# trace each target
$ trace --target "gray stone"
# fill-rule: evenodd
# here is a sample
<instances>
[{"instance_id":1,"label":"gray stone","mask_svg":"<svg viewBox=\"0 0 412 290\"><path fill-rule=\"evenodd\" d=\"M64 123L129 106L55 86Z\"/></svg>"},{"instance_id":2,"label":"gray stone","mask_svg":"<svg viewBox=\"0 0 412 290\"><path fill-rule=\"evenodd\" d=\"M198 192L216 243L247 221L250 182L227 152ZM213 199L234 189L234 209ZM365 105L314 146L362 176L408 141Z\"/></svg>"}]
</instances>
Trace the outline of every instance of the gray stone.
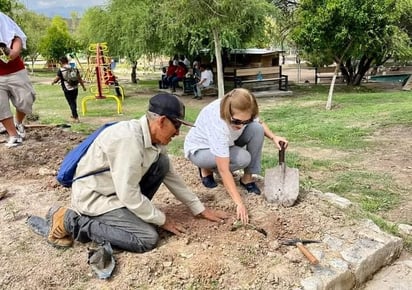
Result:
<instances>
[{"instance_id":1,"label":"gray stone","mask_svg":"<svg viewBox=\"0 0 412 290\"><path fill-rule=\"evenodd\" d=\"M342 258L350 263L356 279L356 283L360 284L364 283L371 278L373 274L383 267L389 264L399 257L403 246L402 239L385 233L369 220L363 222L362 232L359 232L359 239L347 248L342 251L341 254Z\"/></svg>"},{"instance_id":2,"label":"gray stone","mask_svg":"<svg viewBox=\"0 0 412 290\"><path fill-rule=\"evenodd\" d=\"M344 209L349 208L352 204L353 203L349 200L345 198L339 196L333 193L327 192L328 193L324 193L324 197L331 203L342 209Z\"/></svg>"},{"instance_id":3,"label":"gray stone","mask_svg":"<svg viewBox=\"0 0 412 290\"><path fill-rule=\"evenodd\" d=\"M412 235L412 227L411 225L403 224L399 224L398 226L398 230L402 233L400 234L408 235Z\"/></svg>"}]
</instances>

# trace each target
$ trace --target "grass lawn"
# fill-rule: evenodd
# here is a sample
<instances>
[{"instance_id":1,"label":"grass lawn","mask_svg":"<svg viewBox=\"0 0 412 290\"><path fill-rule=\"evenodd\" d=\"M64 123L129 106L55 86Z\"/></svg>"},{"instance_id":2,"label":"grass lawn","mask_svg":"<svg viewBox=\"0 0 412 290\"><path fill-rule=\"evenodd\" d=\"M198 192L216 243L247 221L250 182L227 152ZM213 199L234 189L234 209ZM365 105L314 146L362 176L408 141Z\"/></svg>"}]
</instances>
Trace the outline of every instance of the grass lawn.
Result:
<instances>
[{"instance_id":1,"label":"grass lawn","mask_svg":"<svg viewBox=\"0 0 412 290\"><path fill-rule=\"evenodd\" d=\"M382 144L374 136L378 132L395 128L412 128L412 93L398 90L385 91L365 87L355 88L344 86L335 87L332 110L325 109L329 86L301 85L290 88L295 93L292 97L262 98L258 99L262 118L273 131L289 140L290 146L286 156L287 166L299 168L301 178L300 183L303 190L315 188L324 192L330 191L358 202L364 211L371 214L378 214L395 208L408 193L408 186L404 187L395 181L389 170L385 172L362 166ZM157 80L141 80L138 84L124 83L126 97L123 107L123 114L117 116L115 102L110 99L87 102L88 112L86 116L81 116L81 123L72 125L73 130L88 133L104 122L116 120L122 120L139 117L146 111L148 98L157 92ZM65 123L69 121L70 111L59 85L50 86L53 75L42 74L33 80L38 99L35 104L35 113L39 115L41 123L52 124ZM187 119L193 122L202 107L215 98L209 97L200 102L192 100L190 96L183 96L186 105ZM277 150L266 141L263 156L263 170L277 165ZM183 143L187 130L184 126L180 134L169 146L173 154L182 154ZM80 113L80 99L89 94L81 90L78 103Z\"/></svg>"}]
</instances>

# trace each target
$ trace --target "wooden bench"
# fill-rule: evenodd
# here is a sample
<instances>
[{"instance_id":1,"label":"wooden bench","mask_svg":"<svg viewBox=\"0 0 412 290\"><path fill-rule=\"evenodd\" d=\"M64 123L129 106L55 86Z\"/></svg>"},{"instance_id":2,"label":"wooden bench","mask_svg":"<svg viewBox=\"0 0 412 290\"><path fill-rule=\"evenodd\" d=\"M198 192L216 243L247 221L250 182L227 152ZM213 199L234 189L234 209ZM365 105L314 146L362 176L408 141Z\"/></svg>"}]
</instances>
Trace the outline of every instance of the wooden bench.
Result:
<instances>
[{"instance_id":1,"label":"wooden bench","mask_svg":"<svg viewBox=\"0 0 412 290\"><path fill-rule=\"evenodd\" d=\"M278 89L286 91L288 90L288 76L282 74L282 66L273 66L271 67L245 68L234 69L234 87L241 87L246 84L252 84L252 88L269 87L276 83L278 85Z\"/></svg>"},{"instance_id":2,"label":"wooden bench","mask_svg":"<svg viewBox=\"0 0 412 290\"><path fill-rule=\"evenodd\" d=\"M321 83L320 82L320 80L323 79L327 79L331 80L333 77L335 70L336 67L334 66L332 67L316 67L315 70L315 84ZM337 76L337 79L341 79L343 80L341 73L339 72Z\"/></svg>"}]
</instances>

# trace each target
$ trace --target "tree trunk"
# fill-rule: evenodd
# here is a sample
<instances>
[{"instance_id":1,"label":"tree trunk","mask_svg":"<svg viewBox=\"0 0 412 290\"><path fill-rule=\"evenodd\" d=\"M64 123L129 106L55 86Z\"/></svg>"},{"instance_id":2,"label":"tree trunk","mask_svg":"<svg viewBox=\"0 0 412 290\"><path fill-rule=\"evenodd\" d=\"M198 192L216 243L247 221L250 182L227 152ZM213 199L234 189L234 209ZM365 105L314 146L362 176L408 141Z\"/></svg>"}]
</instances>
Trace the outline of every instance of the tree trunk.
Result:
<instances>
[{"instance_id":1,"label":"tree trunk","mask_svg":"<svg viewBox=\"0 0 412 290\"><path fill-rule=\"evenodd\" d=\"M221 47L220 36L219 32L217 28L213 28L213 33L215 48L215 55L216 59L217 71L218 97L219 99L223 98L225 92L224 89L224 82L222 64L222 59L221 55L222 51Z\"/></svg>"},{"instance_id":2,"label":"tree trunk","mask_svg":"<svg viewBox=\"0 0 412 290\"><path fill-rule=\"evenodd\" d=\"M132 69L131 78L131 82L136 84L137 82L137 72L136 74L137 66L137 61L133 61Z\"/></svg>"},{"instance_id":3,"label":"tree trunk","mask_svg":"<svg viewBox=\"0 0 412 290\"><path fill-rule=\"evenodd\" d=\"M334 86L336 81L336 77L338 73L339 69L338 65L335 70L335 72L332 79L329 91L328 98L327 102L326 107L327 110L331 110L332 106L332 101Z\"/></svg>"}]
</instances>

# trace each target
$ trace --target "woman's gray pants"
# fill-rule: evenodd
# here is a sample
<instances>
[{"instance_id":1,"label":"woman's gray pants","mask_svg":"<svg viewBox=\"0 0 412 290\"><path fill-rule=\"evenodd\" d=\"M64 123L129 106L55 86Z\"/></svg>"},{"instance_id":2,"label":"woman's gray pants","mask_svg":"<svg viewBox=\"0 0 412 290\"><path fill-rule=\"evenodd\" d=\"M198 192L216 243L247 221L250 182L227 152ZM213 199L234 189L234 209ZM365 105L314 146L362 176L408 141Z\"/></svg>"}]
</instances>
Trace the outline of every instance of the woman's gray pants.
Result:
<instances>
[{"instance_id":1,"label":"woman's gray pants","mask_svg":"<svg viewBox=\"0 0 412 290\"><path fill-rule=\"evenodd\" d=\"M159 236L155 226L145 222L126 208L119 208L98 216L91 216L79 215L74 211L69 209L66 213L64 219L64 224L65 228L72 236L77 241L85 243L92 241L101 244L105 241L110 242L112 246L131 252L145 252L154 248L158 242ZM154 196L169 169L169 160L167 156L161 154L157 162L152 165L149 170L143 177L139 184L141 188L142 193L150 199Z\"/></svg>"},{"instance_id":2,"label":"woman's gray pants","mask_svg":"<svg viewBox=\"0 0 412 290\"><path fill-rule=\"evenodd\" d=\"M231 172L242 169L247 173L253 174L257 174L261 172L261 156L264 138L264 130L262 125L257 122L252 122L245 128L241 136L235 141L235 145L229 148L230 153L230 168ZM201 149L192 154L189 155L189 159L197 166L201 168L213 169L217 168L215 157L217 157L210 152L210 149Z\"/></svg>"}]
</instances>

